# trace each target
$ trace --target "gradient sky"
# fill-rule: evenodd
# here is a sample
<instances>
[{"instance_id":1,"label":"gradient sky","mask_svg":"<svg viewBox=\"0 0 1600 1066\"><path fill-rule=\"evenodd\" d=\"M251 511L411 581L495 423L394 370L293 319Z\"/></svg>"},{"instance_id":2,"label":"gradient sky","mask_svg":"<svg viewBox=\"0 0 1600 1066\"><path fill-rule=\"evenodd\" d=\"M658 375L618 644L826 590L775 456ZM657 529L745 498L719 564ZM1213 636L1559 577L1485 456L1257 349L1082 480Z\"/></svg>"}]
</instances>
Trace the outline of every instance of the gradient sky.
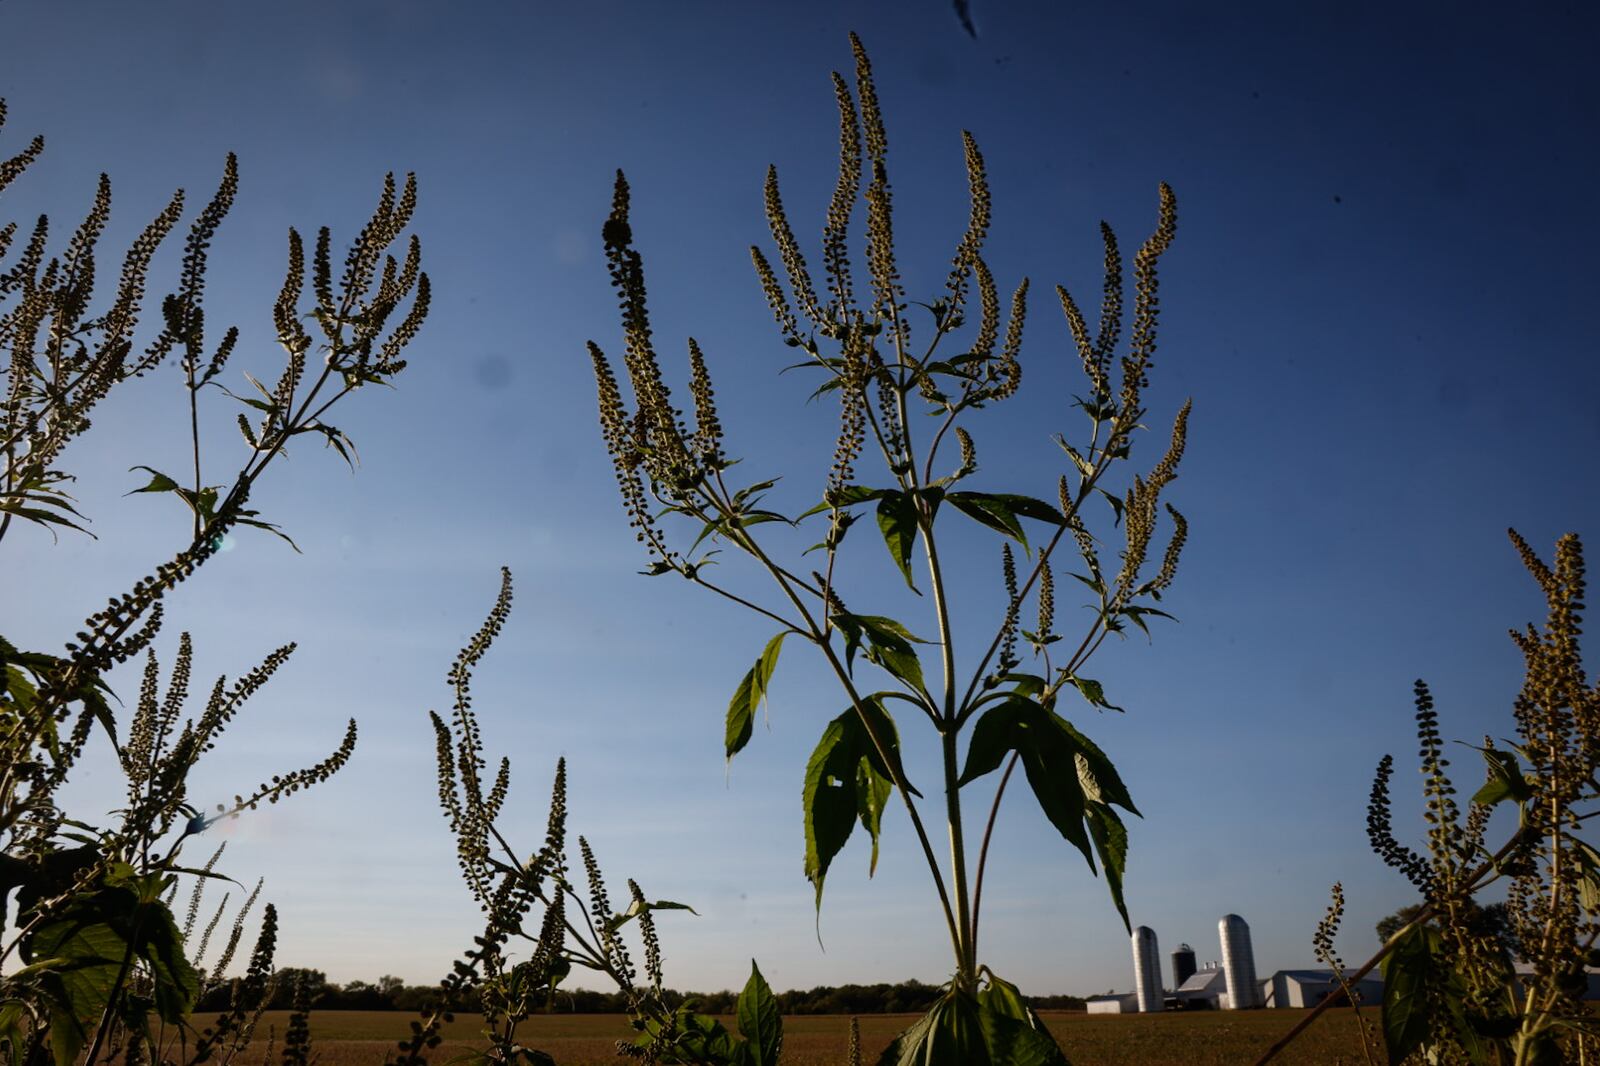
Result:
<instances>
[{"instance_id":1,"label":"gradient sky","mask_svg":"<svg viewBox=\"0 0 1600 1066\"><path fill-rule=\"evenodd\" d=\"M1126 716L1063 707L1116 761L1146 817L1133 821L1127 895L1134 922L1216 959L1218 917L1236 911L1252 924L1260 970L1313 964L1310 938L1336 879L1350 902L1341 948L1353 962L1375 948L1374 921L1410 900L1409 887L1367 850L1363 821L1373 765L1395 753L1397 826L1418 834L1411 680L1433 683L1450 737L1506 736L1521 663L1504 631L1543 613L1503 531L1513 524L1544 551L1569 529L1600 537L1600 373L1594 327L1597 18L1588 6L1397 5L1027 4L974 0L979 39L968 38L943 0L891 3L56 3L2 0L0 91L11 107L0 153L45 133L46 157L7 193L0 220L50 212L63 241L106 169L116 190L108 249L121 249L178 185L202 198L231 149L241 156L240 200L214 247L209 320L243 328L236 368L276 374L270 313L289 225L348 239L367 216L385 170L415 170L434 309L395 393L356 395L338 413L364 460L354 477L333 454L302 447L252 497L306 552L249 534L170 598L163 655L192 630L198 678L238 674L288 639L301 645L193 781L196 797L216 800L330 750L351 714L363 728L356 759L329 785L208 833L230 841L222 868L280 906L280 964L321 967L333 978L437 980L479 927L437 805L427 709L447 706L444 671L491 601L502 563L518 578L515 615L477 677L488 748L515 761L510 835L536 846L555 758L569 759L572 829L590 837L607 871L700 911L662 920L669 984L736 987L754 955L777 988L949 975L947 938L904 811L891 812L875 880L858 837L835 862L816 939L798 804L803 765L841 697L796 644L778 668L769 723L725 774L721 745L725 703L769 628L671 579L644 580L598 435L585 340L621 347L598 241L615 167L628 171L661 351L674 362L691 332L706 349L740 472L788 475L773 502L798 511L818 498L832 450L833 406L805 403L748 267L747 245L766 242L760 182L775 162L797 230L814 236L832 185L837 124L827 72L849 67L848 29L870 48L889 129L901 259L914 297L936 290L966 219L959 130L971 129L985 150L996 207L988 257L1003 290L1029 274L1036 291L1022 396L975 422L986 488L1049 495L1060 468L1051 433L1076 429L1074 355L1048 288L1059 281L1094 302L1102 217L1132 246L1153 226L1159 180L1179 195L1179 239L1164 265L1162 340L1149 406L1157 424L1193 396L1189 457L1170 495L1193 525L1183 571L1166 604L1182 621L1102 651L1090 668ZM26 647L58 648L97 604L169 555L188 527L177 501L138 494L128 466L182 467L188 432L176 371L118 391L65 461L100 540L15 529L8 539L0 631ZM1132 987L1127 937L1103 889L1019 789L1007 798L987 892L983 960L1036 994ZM925 623L867 535L856 537L852 607ZM977 577L957 589L979 611L998 602L994 544L975 536L959 550ZM74 814L92 822L118 801L115 777L102 758L73 784ZM208 424L216 471L239 459L232 408L214 402ZM911 742L912 776L929 792L935 773L926 737ZM1476 788L1478 757L1461 748L1461 785Z\"/></svg>"}]
</instances>

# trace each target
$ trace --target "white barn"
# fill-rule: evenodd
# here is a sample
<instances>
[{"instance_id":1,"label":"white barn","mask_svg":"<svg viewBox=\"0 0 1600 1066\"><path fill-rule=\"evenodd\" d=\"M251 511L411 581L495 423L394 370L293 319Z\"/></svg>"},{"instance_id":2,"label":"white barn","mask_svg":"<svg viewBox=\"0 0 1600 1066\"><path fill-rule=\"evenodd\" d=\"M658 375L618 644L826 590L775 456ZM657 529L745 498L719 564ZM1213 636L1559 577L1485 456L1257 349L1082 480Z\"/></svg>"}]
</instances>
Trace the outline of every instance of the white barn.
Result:
<instances>
[{"instance_id":1,"label":"white barn","mask_svg":"<svg viewBox=\"0 0 1600 1066\"><path fill-rule=\"evenodd\" d=\"M1266 1006L1276 1008L1312 1008L1329 997L1343 997L1344 989L1330 969L1279 970L1266 983ZM1371 974L1349 985L1362 1004L1380 1004L1383 996L1383 981L1375 974Z\"/></svg>"},{"instance_id":2,"label":"white barn","mask_svg":"<svg viewBox=\"0 0 1600 1066\"><path fill-rule=\"evenodd\" d=\"M1191 975L1173 994L1178 1009L1222 1009L1222 1000L1226 998L1225 972L1219 967L1209 966Z\"/></svg>"},{"instance_id":3,"label":"white barn","mask_svg":"<svg viewBox=\"0 0 1600 1066\"><path fill-rule=\"evenodd\" d=\"M1137 993L1117 994L1113 993L1088 997L1086 1004L1086 1013L1099 1014L1133 1013L1138 1011Z\"/></svg>"}]
</instances>

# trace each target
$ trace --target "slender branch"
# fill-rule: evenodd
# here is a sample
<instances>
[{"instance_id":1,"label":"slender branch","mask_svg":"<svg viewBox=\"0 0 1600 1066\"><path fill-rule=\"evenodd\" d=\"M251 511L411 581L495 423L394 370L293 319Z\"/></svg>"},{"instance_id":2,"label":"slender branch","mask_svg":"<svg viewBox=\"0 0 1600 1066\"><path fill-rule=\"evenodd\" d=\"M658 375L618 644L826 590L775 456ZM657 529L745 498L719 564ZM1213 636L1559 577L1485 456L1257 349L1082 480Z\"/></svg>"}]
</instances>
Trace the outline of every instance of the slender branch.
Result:
<instances>
[{"instance_id":1,"label":"slender branch","mask_svg":"<svg viewBox=\"0 0 1600 1066\"><path fill-rule=\"evenodd\" d=\"M988 851L1003 796L1019 757L1019 752L1013 750L994 797L986 823L981 843L978 863L976 871L973 901L972 936L976 943L979 922L981 917L981 902Z\"/></svg>"},{"instance_id":2,"label":"slender branch","mask_svg":"<svg viewBox=\"0 0 1600 1066\"><path fill-rule=\"evenodd\" d=\"M1410 922L1390 937L1378 951L1346 979L1352 984L1358 982L1380 964L1393 950L1406 933L1434 916L1438 908L1438 900L1424 904ZM1501 861L1511 854L1529 832L1529 827L1525 825L1518 828L1494 855L1475 870L1457 894L1463 896L1470 896L1490 874L1496 874ZM1333 1003L1334 997L1326 997L1304 1016L1283 1036L1266 1049L1252 1066L1264 1066L1312 1025Z\"/></svg>"}]
</instances>

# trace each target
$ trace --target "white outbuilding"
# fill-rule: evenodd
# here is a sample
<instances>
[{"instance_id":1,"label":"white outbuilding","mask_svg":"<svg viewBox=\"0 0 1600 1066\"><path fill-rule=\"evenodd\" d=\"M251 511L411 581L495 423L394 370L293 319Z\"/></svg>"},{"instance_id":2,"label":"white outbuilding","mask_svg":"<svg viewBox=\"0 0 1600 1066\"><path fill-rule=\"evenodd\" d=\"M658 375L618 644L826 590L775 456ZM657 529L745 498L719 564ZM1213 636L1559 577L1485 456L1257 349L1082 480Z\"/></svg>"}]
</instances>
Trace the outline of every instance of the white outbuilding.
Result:
<instances>
[{"instance_id":1,"label":"white outbuilding","mask_svg":"<svg viewBox=\"0 0 1600 1066\"><path fill-rule=\"evenodd\" d=\"M1343 997L1344 989L1332 970L1326 969L1279 970L1267 981L1266 1006L1277 1008L1310 1008L1331 997ZM1374 973L1349 984L1361 1004L1380 1004L1383 996L1383 981Z\"/></svg>"},{"instance_id":2,"label":"white outbuilding","mask_svg":"<svg viewBox=\"0 0 1600 1066\"><path fill-rule=\"evenodd\" d=\"M1118 994L1113 993L1088 997L1086 1001L1086 1012L1092 1014L1136 1013L1139 1009L1136 993Z\"/></svg>"}]
</instances>

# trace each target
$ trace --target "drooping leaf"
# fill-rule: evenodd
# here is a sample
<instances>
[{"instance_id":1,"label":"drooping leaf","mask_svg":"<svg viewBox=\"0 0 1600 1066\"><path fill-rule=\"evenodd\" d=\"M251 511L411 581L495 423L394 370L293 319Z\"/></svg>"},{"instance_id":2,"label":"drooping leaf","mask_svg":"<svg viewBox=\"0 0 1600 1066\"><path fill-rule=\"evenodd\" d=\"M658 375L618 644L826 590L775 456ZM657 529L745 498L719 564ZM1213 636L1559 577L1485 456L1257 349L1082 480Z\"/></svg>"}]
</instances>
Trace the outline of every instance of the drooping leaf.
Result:
<instances>
[{"instance_id":1,"label":"drooping leaf","mask_svg":"<svg viewBox=\"0 0 1600 1066\"><path fill-rule=\"evenodd\" d=\"M899 492L890 492L880 497L877 506L877 522L890 554L912 591L917 591L911 571L910 560L918 529L918 514L915 500L906 494Z\"/></svg>"},{"instance_id":2,"label":"drooping leaf","mask_svg":"<svg viewBox=\"0 0 1600 1066\"><path fill-rule=\"evenodd\" d=\"M858 763L856 781L856 796L857 816L863 828L867 830L871 839L871 856L869 866L869 877L874 875L879 853L879 841L883 814L893 790L893 785L889 778L877 772L867 758Z\"/></svg>"},{"instance_id":3,"label":"drooping leaf","mask_svg":"<svg viewBox=\"0 0 1600 1066\"><path fill-rule=\"evenodd\" d=\"M996 769L1011 751L1017 752L1040 807L1063 838L1081 850L1092 871L1096 868L1092 824L1085 828L1090 804L1115 804L1137 814L1128 791L1105 753L1064 719L1031 700L1016 695L987 709L975 724L959 785L964 785ZM1124 832L1119 850L1111 845L1115 831L1110 824L1102 824L1108 850L1116 857L1119 881L1112 889L1114 902L1120 900L1120 873L1126 857L1126 836Z\"/></svg>"},{"instance_id":4,"label":"drooping leaf","mask_svg":"<svg viewBox=\"0 0 1600 1066\"><path fill-rule=\"evenodd\" d=\"M847 840L856 822L855 784L856 770L863 756L858 743L860 727L853 709L828 724L808 763L803 786L803 804L805 839L805 874L815 887L816 906L819 912L824 882L829 865Z\"/></svg>"},{"instance_id":5,"label":"drooping leaf","mask_svg":"<svg viewBox=\"0 0 1600 1066\"><path fill-rule=\"evenodd\" d=\"M897 775L905 781L895 726L879 696L863 697L860 710L849 708L828 724L808 763L802 795L805 833L805 874L815 887L819 912L825 876L831 863L849 837L858 819L873 837L874 865L883 809ZM887 752L880 752L863 721L864 714L872 720L872 731L885 741ZM907 781L908 790L916 794Z\"/></svg>"},{"instance_id":6,"label":"drooping leaf","mask_svg":"<svg viewBox=\"0 0 1600 1066\"><path fill-rule=\"evenodd\" d=\"M1125 903L1123 886L1128 846L1127 830L1113 808L1106 804L1090 802L1086 810L1086 821L1101 864L1110 894L1127 930L1131 933L1131 923Z\"/></svg>"},{"instance_id":7,"label":"drooping leaf","mask_svg":"<svg viewBox=\"0 0 1600 1066\"><path fill-rule=\"evenodd\" d=\"M1080 779L1084 780L1085 789L1096 793L1101 801L1119 806L1128 811L1141 817L1115 767L1101 749L1066 720L1052 713L1056 725L1070 737L1075 747Z\"/></svg>"},{"instance_id":8,"label":"drooping leaf","mask_svg":"<svg viewBox=\"0 0 1600 1066\"><path fill-rule=\"evenodd\" d=\"M1053 730L1035 726L1017 731L1018 747L1026 777L1043 812L1064 839L1078 848L1094 873L1095 864L1084 822L1086 802L1081 782L1076 771L1074 753L1059 741Z\"/></svg>"},{"instance_id":9,"label":"drooping leaf","mask_svg":"<svg viewBox=\"0 0 1600 1066\"><path fill-rule=\"evenodd\" d=\"M737 1017L740 1034L748 1044L750 1066L778 1066L783 1044L783 1025L778 1002L753 959L751 975L737 1000Z\"/></svg>"},{"instance_id":10,"label":"drooping leaf","mask_svg":"<svg viewBox=\"0 0 1600 1066\"><path fill-rule=\"evenodd\" d=\"M764 699L781 650L782 643L789 630L784 630L769 641L751 669L746 673L730 702L726 717L725 738L725 757L730 759L748 743L752 733L754 716Z\"/></svg>"}]
</instances>

